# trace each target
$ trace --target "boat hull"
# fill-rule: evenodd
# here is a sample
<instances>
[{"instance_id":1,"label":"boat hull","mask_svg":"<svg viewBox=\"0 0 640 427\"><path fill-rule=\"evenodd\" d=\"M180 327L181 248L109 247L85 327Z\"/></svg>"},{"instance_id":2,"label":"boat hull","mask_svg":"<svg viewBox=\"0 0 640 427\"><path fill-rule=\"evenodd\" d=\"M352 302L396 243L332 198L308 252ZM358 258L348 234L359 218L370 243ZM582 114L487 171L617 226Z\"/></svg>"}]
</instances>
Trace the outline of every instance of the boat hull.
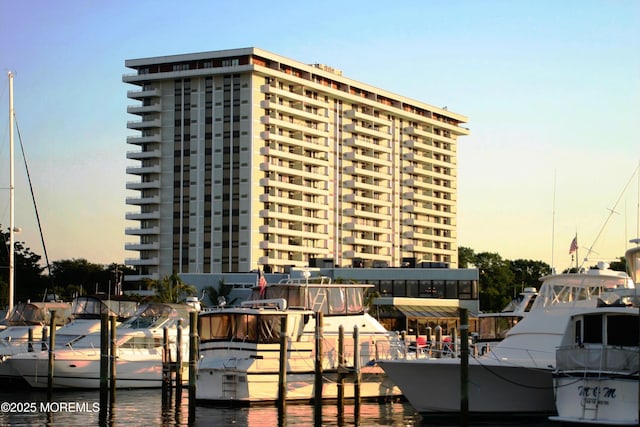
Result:
<instances>
[{"instance_id":1,"label":"boat hull","mask_svg":"<svg viewBox=\"0 0 640 427\"><path fill-rule=\"evenodd\" d=\"M211 404L220 403L242 406L248 405L270 403L278 400L280 374L276 370L262 371L258 372L251 369L242 369L238 369L203 367L199 367L196 389L196 400L205 401ZM400 390L391 382L386 374L377 366L368 366L361 369L360 375L359 398L366 400L381 400L399 398L401 394ZM315 374L312 370L304 372L288 372L286 376L286 401L294 401L309 402L315 398ZM339 380L341 376L344 380L343 399L352 399L356 396L355 373L347 372L341 375L335 370L322 372L322 400L334 400L338 398Z\"/></svg>"},{"instance_id":2,"label":"boat hull","mask_svg":"<svg viewBox=\"0 0 640 427\"><path fill-rule=\"evenodd\" d=\"M468 408L470 413L523 415L530 414L555 414L552 374L551 369L530 368L514 365L495 363L485 360L481 363L476 359L470 359L468 377ZM417 361L392 360L378 361L392 381L401 386L401 391L414 408L421 413L455 414L461 411L461 376L459 359L446 358Z\"/></svg>"},{"instance_id":3,"label":"boat hull","mask_svg":"<svg viewBox=\"0 0 640 427\"><path fill-rule=\"evenodd\" d=\"M563 375L554 377L554 383L556 390L556 399L558 415L550 418L555 421L589 424L620 425L638 425L640 421L638 417L639 410L638 377L592 377Z\"/></svg>"},{"instance_id":4,"label":"boat hull","mask_svg":"<svg viewBox=\"0 0 640 427\"><path fill-rule=\"evenodd\" d=\"M76 352L66 355L62 352L57 352L55 356L53 382L53 387L59 389L98 389L100 385L100 361L98 352ZM116 388L162 388L162 358L161 351L152 351L146 352L120 352L116 364ZM11 358L9 363L32 388L46 388L48 384L48 358L46 353L30 353ZM182 379L188 379L187 363L183 363Z\"/></svg>"}]
</instances>

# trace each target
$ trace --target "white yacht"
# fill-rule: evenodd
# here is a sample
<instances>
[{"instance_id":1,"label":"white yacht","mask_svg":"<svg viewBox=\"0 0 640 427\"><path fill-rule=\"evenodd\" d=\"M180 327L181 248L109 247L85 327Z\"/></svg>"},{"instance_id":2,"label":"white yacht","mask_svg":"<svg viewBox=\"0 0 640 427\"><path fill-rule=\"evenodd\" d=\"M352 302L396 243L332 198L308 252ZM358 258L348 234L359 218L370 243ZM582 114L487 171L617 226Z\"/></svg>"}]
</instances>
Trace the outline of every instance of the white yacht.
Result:
<instances>
[{"instance_id":1,"label":"white yacht","mask_svg":"<svg viewBox=\"0 0 640 427\"><path fill-rule=\"evenodd\" d=\"M189 312L198 308L191 305L162 303L149 303L141 306L135 314L117 327L116 338L116 387L121 388L153 388L162 386L163 337L165 327L167 330L172 361L176 361L176 338L180 327L183 378L188 378ZM57 348L55 352L53 388L73 388L98 389L100 382L100 332L98 331L69 343L63 348ZM46 388L48 383L48 356L46 352L26 353L13 356L8 362L32 388ZM178 326L179 319L182 324Z\"/></svg>"},{"instance_id":2,"label":"white yacht","mask_svg":"<svg viewBox=\"0 0 640 427\"><path fill-rule=\"evenodd\" d=\"M90 296L80 296L74 299L71 305L64 303L32 303L26 306L19 304L14 308L14 314L9 317L20 323L29 312L31 320L36 323L29 326L10 326L0 333L0 354L2 355L0 365L0 379L7 381L21 380L21 376L12 367L7 360L16 355L29 352L48 352L50 331L48 329L51 308L56 310L56 339L56 347L61 348L95 331L99 331L100 325L100 314L103 312L116 315L119 321L129 317L135 312L138 303L129 298L117 297L111 297L101 294ZM30 327L34 328L33 333L34 342L29 345L28 340L28 331ZM40 312L46 306L46 315Z\"/></svg>"},{"instance_id":3,"label":"white yacht","mask_svg":"<svg viewBox=\"0 0 640 427\"><path fill-rule=\"evenodd\" d=\"M400 396L400 392L373 360L389 356L389 352L400 345L396 333L390 333L364 310L364 291L372 285L354 284L333 284L326 278L313 279L291 279L267 286L262 290L256 287L250 300L243 302L241 307L225 307L201 312L199 316L200 356L196 388L197 401L238 405L272 402L278 400L281 324L285 321L288 340L286 351L286 400L310 401L314 396L315 358L316 352L316 321L319 312L323 313L321 341L322 345L322 398L336 399L339 371L345 374L344 396L348 399L354 397L354 374L360 365L360 397L364 399ZM344 333L343 364L339 363L339 330L342 325ZM357 325L359 339L354 348L354 329ZM360 356L354 361L355 350Z\"/></svg>"},{"instance_id":4,"label":"white yacht","mask_svg":"<svg viewBox=\"0 0 640 427\"><path fill-rule=\"evenodd\" d=\"M520 415L554 413L555 407L552 374L556 364L555 351L560 344L571 315L586 307L595 307L599 296L608 290L634 288L633 282L627 274L611 270L600 264L600 268L577 274L561 274L544 277L538 294L529 312L507 333L506 337L484 355L469 359L468 374L468 408L471 413ZM461 407L461 359L456 357L407 360L379 360L378 363L401 389L404 395L416 410L422 413L454 414L459 412Z\"/></svg>"},{"instance_id":5,"label":"white yacht","mask_svg":"<svg viewBox=\"0 0 640 427\"><path fill-rule=\"evenodd\" d=\"M491 350L493 346L504 339L509 330L525 317L530 310L538 294L536 287L525 287L519 295L510 302L502 311L495 313L481 313L477 315L478 325L478 330L475 339L476 350L478 354L484 354Z\"/></svg>"},{"instance_id":6,"label":"white yacht","mask_svg":"<svg viewBox=\"0 0 640 427\"><path fill-rule=\"evenodd\" d=\"M564 423L611 425L632 425L636 426L640 424L639 414L640 312L640 297L637 290L630 292L613 292L608 296L602 296L604 301L595 308L585 310L581 313L573 315L567 328L562 342L556 353L556 369L553 374L557 415L549 418ZM627 252L627 263L637 284L640 267L640 247Z\"/></svg>"}]
</instances>

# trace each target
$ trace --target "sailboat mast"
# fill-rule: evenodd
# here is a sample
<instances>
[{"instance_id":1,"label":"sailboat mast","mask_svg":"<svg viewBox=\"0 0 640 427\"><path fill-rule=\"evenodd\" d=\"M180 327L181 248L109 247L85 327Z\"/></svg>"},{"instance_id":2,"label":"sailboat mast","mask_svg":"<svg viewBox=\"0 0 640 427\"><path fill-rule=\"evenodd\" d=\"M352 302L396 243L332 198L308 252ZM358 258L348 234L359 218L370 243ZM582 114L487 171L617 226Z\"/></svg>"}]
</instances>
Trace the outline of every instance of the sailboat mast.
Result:
<instances>
[{"instance_id":1,"label":"sailboat mast","mask_svg":"<svg viewBox=\"0 0 640 427\"><path fill-rule=\"evenodd\" d=\"M10 151L9 155L10 159L10 165L9 170L10 174L9 183L10 201L9 248L9 276L8 309L7 314L12 313L14 302L14 275L15 277L14 262L15 239L14 232L14 174L14 121L13 98L13 73L8 71L9 85L9 121Z\"/></svg>"}]
</instances>

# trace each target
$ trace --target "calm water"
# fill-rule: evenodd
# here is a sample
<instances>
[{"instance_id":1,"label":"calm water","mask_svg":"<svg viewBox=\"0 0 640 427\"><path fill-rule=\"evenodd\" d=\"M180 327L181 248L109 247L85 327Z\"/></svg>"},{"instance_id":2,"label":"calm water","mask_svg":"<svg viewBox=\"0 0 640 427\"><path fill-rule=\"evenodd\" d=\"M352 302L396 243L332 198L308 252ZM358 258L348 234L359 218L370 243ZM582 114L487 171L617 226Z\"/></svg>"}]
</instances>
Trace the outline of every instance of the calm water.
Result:
<instances>
[{"instance_id":1,"label":"calm water","mask_svg":"<svg viewBox=\"0 0 640 427\"><path fill-rule=\"evenodd\" d=\"M155 426L188 426L188 398L185 390L179 405L175 406L175 396L163 405L161 390L118 390L115 402L110 412L101 413L99 391L54 392L50 403L44 391L11 391L4 388L0 392L0 426L90 426L94 425L117 426L132 425ZM284 419L279 418L278 410L273 407L231 408L196 407L196 426L316 426L450 426L458 424L457 420L434 422L416 413L407 402L381 404L365 403L361 405L359 420L356 421L352 403L345 406L343 419L338 419L338 411L335 404L327 404L322 407L322 420L315 420L313 406L288 404ZM557 425L543 419L530 424L497 420L475 423L472 418L472 426L553 426Z\"/></svg>"}]
</instances>

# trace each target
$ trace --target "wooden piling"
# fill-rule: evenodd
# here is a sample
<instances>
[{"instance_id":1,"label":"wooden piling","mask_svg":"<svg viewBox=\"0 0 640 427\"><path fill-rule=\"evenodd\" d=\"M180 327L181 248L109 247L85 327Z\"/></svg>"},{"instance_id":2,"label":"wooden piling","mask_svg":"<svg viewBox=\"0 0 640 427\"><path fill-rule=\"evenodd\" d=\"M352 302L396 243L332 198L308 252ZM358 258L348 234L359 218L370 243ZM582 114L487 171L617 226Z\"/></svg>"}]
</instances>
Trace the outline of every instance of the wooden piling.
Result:
<instances>
[{"instance_id":1,"label":"wooden piling","mask_svg":"<svg viewBox=\"0 0 640 427\"><path fill-rule=\"evenodd\" d=\"M178 319L176 329L176 352L175 375L176 381L175 385L176 389L176 396L181 395L182 387L182 319ZM181 400L177 398L176 401Z\"/></svg>"},{"instance_id":2,"label":"wooden piling","mask_svg":"<svg viewBox=\"0 0 640 427\"><path fill-rule=\"evenodd\" d=\"M110 389L110 400L112 405L115 401L116 389L116 382L117 374L116 376L117 353L117 338L116 319L116 315L109 316L110 324Z\"/></svg>"},{"instance_id":3,"label":"wooden piling","mask_svg":"<svg viewBox=\"0 0 640 427\"><path fill-rule=\"evenodd\" d=\"M279 361L278 393L278 409L280 413L279 418L284 420L285 409L286 411L287 387L288 342L287 327L287 317L282 315L280 322L280 338Z\"/></svg>"},{"instance_id":4,"label":"wooden piling","mask_svg":"<svg viewBox=\"0 0 640 427\"><path fill-rule=\"evenodd\" d=\"M338 348L338 370L337 393L338 416L343 418L344 412L344 394L345 374L344 351L344 329L343 325L339 325Z\"/></svg>"},{"instance_id":5,"label":"wooden piling","mask_svg":"<svg viewBox=\"0 0 640 427\"><path fill-rule=\"evenodd\" d=\"M108 386L109 364L109 323L108 313L101 313L100 342L100 408L106 410L108 401Z\"/></svg>"},{"instance_id":6,"label":"wooden piling","mask_svg":"<svg viewBox=\"0 0 640 427\"><path fill-rule=\"evenodd\" d=\"M435 328L435 357L439 358L442 357L443 344L442 341L442 327L438 324Z\"/></svg>"},{"instance_id":7,"label":"wooden piling","mask_svg":"<svg viewBox=\"0 0 640 427\"><path fill-rule=\"evenodd\" d=\"M467 427L469 424L469 410L468 393L469 347L468 341L469 337L468 328L468 316L467 309L463 308L460 308L460 341L461 375L460 382L461 400L460 404L461 422L461 427Z\"/></svg>"},{"instance_id":8,"label":"wooden piling","mask_svg":"<svg viewBox=\"0 0 640 427\"><path fill-rule=\"evenodd\" d=\"M360 400L361 377L360 349L359 330L358 326L355 324L353 334L353 344L354 348L353 352L354 356L353 364L354 370L354 412L356 419L359 418L359 414L361 399Z\"/></svg>"},{"instance_id":9,"label":"wooden piling","mask_svg":"<svg viewBox=\"0 0 640 427\"><path fill-rule=\"evenodd\" d=\"M169 343L168 328L165 326L163 329L163 339L162 362L162 389L163 407L165 406L167 397L170 391L171 385L170 352Z\"/></svg>"},{"instance_id":10,"label":"wooden piling","mask_svg":"<svg viewBox=\"0 0 640 427\"><path fill-rule=\"evenodd\" d=\"M48 391L49 397L50 399L53 387L54 365L55 336L56 326L56 317L55 319L56 310L50 310L50 328L49 341L48 364Z\"/></svg>"},{"instance_id":11,"label":"wooden piling","mask_svg":"<svg viewBox=\"0 0 640 427\"><path fill-rule=\"evenodd\" d=\"M33 352L33 328L30 327L28 330L28 344L27 348L28 352Z\"/></svg>"},{"instance_id":12,"label":"wooden piling","mask_svg":"<svg viewBox=\"0 0 640 427\"><path fill-rule=\"evenodd\" d=\"M323 348L322 344L323 334L323 312L316 312L315 337L315 367L314 390L314 421L315 425L322 425L322 401L323 379L322 356Z\"/></svg>"},{"instance_id":13,"label":"wooden piling","mask_svg":"<svg viewBox=\"0 0 640 427\"><path fill-rule=\"evenodd\" d=\"M198 313L194 311L189 313L190 315L190 332L189 355L189 379L188 410L188 424L192 426L196 419L196 389L197 373L198 351L199 353L198 344Z\"/></svg>"}]
</instances>

